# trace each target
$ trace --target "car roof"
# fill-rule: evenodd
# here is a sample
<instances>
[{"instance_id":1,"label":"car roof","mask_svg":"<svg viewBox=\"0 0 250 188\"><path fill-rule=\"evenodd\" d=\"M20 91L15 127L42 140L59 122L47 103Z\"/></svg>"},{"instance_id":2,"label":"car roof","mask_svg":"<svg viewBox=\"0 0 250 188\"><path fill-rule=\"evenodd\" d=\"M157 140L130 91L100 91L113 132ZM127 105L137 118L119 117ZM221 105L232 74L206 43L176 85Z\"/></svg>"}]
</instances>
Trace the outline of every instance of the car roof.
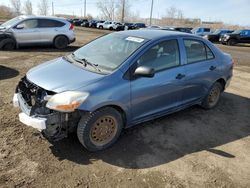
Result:
<instances>
[{"instance_id":1,"label":"car roof","mask_svg":"<svg viewBox=\"0 0 250 188\"><path fill-rule=\"evenodd\" d=\"M57 19L62 20L66 20L66 19L62 17L50 16L42 16L28 15L21 15L23 16L18 16L24 19L36 18L45 19L54 19L54 20L56 19L59 20Z\"/></svg>"},{"instance_id":2,"label":"car roof","mask_svg":"<svg viewBox=\"0 0 250 188\"><path fill-rule=\"evenodd\" d=\"M141 29L139 30L132 30L122 31L118 33L129 36L133 36L135 37L148 39L150 40L154 40L159 39L165 37L176 36L174 37L183 36L190 36L198 38L201 38L191 34L179 32L177 31L173 31L159 30Z\"/></svg>"}]
</instances>

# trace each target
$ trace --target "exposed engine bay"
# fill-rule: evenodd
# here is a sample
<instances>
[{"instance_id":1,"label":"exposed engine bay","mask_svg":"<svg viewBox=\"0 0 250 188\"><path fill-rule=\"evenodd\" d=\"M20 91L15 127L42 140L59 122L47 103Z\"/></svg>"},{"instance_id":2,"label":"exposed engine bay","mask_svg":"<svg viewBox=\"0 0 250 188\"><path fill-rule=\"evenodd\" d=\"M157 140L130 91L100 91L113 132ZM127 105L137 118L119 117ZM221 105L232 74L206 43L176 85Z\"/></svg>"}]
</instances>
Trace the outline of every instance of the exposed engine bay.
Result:
<instances>
[{"instance_id":1,"label":"exposed engine bay","mask_svg":"<svg viewBox=\"0 0 250 188\"><path fill-rule=\"evenodd\" d=\"M18 94L19 107L21 108L22 112L31 117L37 117L46 119L46 129L42 130L43 135L49 140L56 141L61 139L67 137L69 132L73 132L76 128L82 114L77 110L73 112L67 113L55 111L45 107L49 97L54 95L57 93L50 91L48 91L36 85L31 82L24 76L20 81L16 89L16 94Z\"/></svg>"}]
</instances>

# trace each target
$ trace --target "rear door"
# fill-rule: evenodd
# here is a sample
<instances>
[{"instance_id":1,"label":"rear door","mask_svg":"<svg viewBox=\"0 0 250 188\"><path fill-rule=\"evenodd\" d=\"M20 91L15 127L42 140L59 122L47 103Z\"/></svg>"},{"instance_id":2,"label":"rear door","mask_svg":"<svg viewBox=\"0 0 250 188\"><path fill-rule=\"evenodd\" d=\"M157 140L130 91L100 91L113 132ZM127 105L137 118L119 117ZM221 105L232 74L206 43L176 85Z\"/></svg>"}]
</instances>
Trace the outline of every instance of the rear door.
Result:
<instances>
[{"instance_id":1,"label":"rear door","mask_svg":"<svg viewBox=\"0 0 250 188\"><path fill-rule=\"evenodd\" d=\"M175 38L171 40L167 40L154 45L148 50L138 59L136 67L143 66L154 68L155 72L156 72L153 78L142 77L137 77L131 81L131 101L133 121L136 122L141 119L153 116L150 115L158 114L171 109L177 107L181 98L182 89L184 82L184 69L181 65L180 61L180 52L178 42Z\"/></svg>"},{"instance_id":2,"label":"rear door","mask_svg":"<svg viewBox=\"0 0 250 188\"><path fill-rule=\"evenodd\" d=\"M39 31L41 38L41 42L46 43L52 43L54 39L55 36L62 33L61 31L60 31L65 24L65 23L56 20L46 19L40 19L38 20L39 26Z\"/></svg>"},{"instance_id":3,"label":"rear door","mask_svg":"<svg viewBox=\"0 0 250 188\"><path fill-rule=\"evenodd\" d=\"M22 44L31 44L38 43L41 41L40 34L38 28L38 20L36 19L28 19L23 21L13 28L13 32L16 39L17 43Z\"/></svg>"},{"instance_id":4,"label":"rear door","mask_svg":"<svg viewBox=\"0 0 250 188\"><path fill-rule=\"evenodd\" d=\"M186 55L186 63L184 66L186 75L185 82L185 86L183 89L182 103L185 104L192 103L199 100L203 99L206 95L211 86L214 82L219 76L217 69L218 65L215 56L211 50L204 42L197 39L193 39L183 38L183 44L185 49Z\"/></svg>"}]
</instances>

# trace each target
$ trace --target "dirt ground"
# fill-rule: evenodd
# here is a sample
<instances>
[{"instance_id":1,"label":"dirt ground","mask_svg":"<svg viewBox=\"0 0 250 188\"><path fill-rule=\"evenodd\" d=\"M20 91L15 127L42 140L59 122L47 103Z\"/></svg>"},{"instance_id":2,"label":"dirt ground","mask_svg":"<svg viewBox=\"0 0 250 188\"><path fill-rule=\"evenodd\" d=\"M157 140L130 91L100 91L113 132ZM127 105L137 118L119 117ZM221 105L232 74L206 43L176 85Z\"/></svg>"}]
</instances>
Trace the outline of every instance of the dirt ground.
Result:
<instances>
[{"instance_id":1,"label":"dirt ground","mask_svg":"<svg viewBox=\"0 0 250 188\"><path fill-rule=\"evenodd\" d=\"M214 110L206 111L196 106L174 114L149 122L145 123L124 131L119 140L113 147L105 151L94 153L87 152L80 144L75 135L71 135L66 139L52 144L42 137L38 131L24 125L18 121L18 110L12 107L12 98L17 82L31 67L71 52L83 44L103 34L103 31L77 30L77 42L65 50L61 51L50 48L26 48L11 52L0 52L0 187L238 187L250 187L250 51L250 46L240 46L234 47L218 46L224 51L232 54L236 62L234 76L230 86L223 95L219 104Z\"/></svg>"}]
</instances>

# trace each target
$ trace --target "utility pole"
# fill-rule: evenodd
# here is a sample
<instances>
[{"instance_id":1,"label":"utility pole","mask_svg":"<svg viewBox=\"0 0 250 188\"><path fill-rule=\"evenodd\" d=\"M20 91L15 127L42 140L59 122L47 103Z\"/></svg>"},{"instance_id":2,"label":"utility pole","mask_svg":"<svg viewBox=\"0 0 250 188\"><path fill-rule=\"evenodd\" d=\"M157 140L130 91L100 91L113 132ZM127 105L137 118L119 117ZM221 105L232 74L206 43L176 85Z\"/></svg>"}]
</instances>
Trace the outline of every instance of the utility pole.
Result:
<instances>
[{"instance_id":1,"label":"utility pole","mask_svg":"<svg viewBox=\"0 0 250 188\"><path fill-rule=\"evenodd\" d=\"M125 0L122 0L122 12L121 23L124 23L125 9Z\"/></svg>"},{"instance_id":2,"label":"utility pole","mask_svg":"<svg viewBox=\"0 0 250 188\"><path fill-rule=\"evenodd\" d=\"M150 19L150 27L152 24L152 16L153 10L154 0L152 0L151 5Z\"/></svg>"},{"instance_id":3,"label":"utility pole","mask_svg":"<svg viewBox=\"0 0 250 188\"><path fill-rule=\"evenodd\" d=\"M86 0L84 0L84 16L86 19Z\"/></svg>"},{"instance_id":4,"label":"utility pole","mask_svg":"<svg viewBox=\"0 0 250 188\"><path fill-rule=\"evenodd\" d=\"M54 4L52 0L52 14L54 17Z\"/></svg>"}]
</instances>

